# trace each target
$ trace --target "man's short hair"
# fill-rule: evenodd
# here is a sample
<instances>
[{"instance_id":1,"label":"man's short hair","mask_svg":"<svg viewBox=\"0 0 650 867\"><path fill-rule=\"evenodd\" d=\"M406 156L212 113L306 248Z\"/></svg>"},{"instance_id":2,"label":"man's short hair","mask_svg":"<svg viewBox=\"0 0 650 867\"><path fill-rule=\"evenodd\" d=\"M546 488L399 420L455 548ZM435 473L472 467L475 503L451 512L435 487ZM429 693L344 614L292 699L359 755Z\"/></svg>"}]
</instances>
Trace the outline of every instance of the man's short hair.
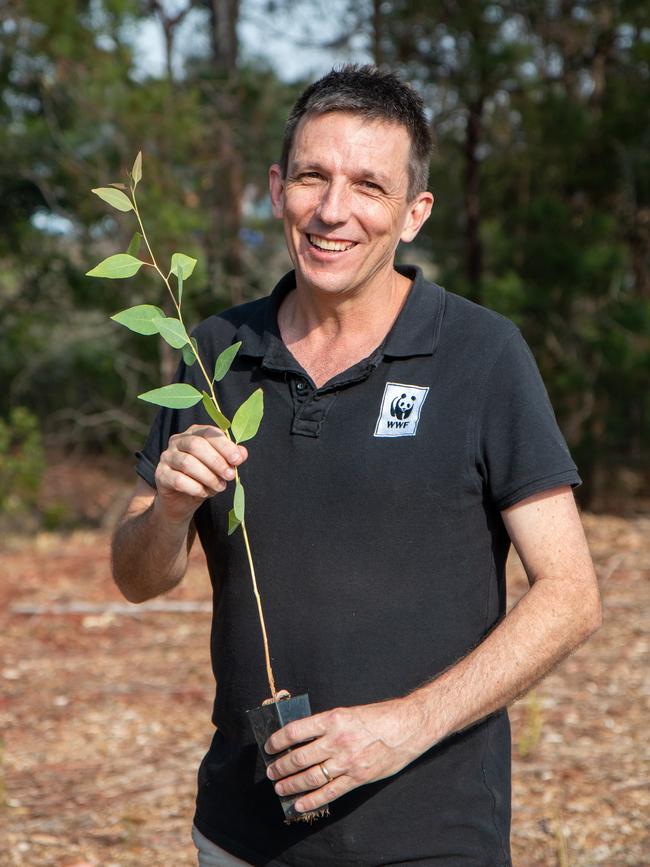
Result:
<instances>
[{"instance_id":1,"label":"man's short hair","mask_svg":"<svg viewBox=\"0 0 650 867\"><path fill-rule=\"evenodd\" d=\"M297 100L288 118L285 128L280 166L283 176L287 174L289 157L299 122L305 117L316 116L336 111L352 113L373 120L381 120L398 123L407 128L411 143L408 170L409 183L407 195L409 202L427 188L429 167L432 149L432 139L425 113L422 99L412 87L402 81L394 74L371 65L348 64L332 71L308 87Z\"/></svg>"}]
</instances>

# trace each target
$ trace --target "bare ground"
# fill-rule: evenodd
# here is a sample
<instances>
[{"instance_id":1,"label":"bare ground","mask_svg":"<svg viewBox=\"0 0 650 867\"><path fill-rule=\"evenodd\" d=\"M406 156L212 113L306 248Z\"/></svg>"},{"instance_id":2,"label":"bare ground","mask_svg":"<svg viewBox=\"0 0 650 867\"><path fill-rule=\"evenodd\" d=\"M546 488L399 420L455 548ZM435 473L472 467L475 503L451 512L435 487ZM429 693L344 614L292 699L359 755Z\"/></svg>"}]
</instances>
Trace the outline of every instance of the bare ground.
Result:
<instances>
[{"instance_id":1,"label":"bare ground","mask_svg":"<svg viewBox=\"0 0 650 867\"><path fill-rule=\"evenodd\" d=\"M5 867L181 867L195 864L189 829L192 816L196 768L210 740L211 676L208 663L209 586L201 553L195 551L186 581L165 600L202 603L194 611L125 613L106 604L123 602L110 581L107 531L93 530L63 535L47 534L8 543L0 556L0 730L0 866ZM603 589L606 622L600 632L512 709L514 757L512 847L515 867L648 865L649 861L647 761L648 704L646 675L650 516L623 518L587 515L583 516ZM521 567L514 559L510 571L511 599L516 599L526 587ZM79 602L87 603L85 611L69 612Z\"/></svg>"}]
</instances>

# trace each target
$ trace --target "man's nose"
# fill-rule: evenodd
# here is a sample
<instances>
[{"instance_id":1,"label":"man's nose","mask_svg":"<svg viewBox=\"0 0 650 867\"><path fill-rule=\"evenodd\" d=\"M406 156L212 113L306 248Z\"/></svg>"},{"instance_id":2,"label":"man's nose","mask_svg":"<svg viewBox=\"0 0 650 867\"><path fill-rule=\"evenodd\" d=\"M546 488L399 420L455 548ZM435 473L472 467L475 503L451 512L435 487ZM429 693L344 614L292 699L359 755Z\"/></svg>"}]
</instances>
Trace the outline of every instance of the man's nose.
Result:
<instances>
[{"instance_id":1,"label":"man's nose","mask_svg":"<svg viewBox=\"0 0 650 867\"><path fill-rule=\"evenodd\" d=\"M350 204L349 193L344 184L334 181L330 181L324 189L317 209L317 213L322 222L330 225L344 223L346 222L350 214Z\"/></svg>"}]
</instances>

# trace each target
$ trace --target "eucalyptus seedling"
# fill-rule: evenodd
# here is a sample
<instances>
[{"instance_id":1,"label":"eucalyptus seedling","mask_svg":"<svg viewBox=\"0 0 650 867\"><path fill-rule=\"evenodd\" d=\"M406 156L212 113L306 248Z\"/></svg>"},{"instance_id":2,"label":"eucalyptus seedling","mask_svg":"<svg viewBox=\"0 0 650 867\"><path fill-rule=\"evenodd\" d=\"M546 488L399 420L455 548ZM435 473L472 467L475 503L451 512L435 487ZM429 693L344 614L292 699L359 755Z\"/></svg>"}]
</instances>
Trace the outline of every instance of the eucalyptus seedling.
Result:
<instances>
[{"instance_id":1,"label":"eucalyptus seedling","mask_svg":"<svg viewBox=\"0 0 650 867\"><path fill-rule=\"evenodd\" d=\"M227 375L241 345L240 341L228 347L217 358L213 372L209 373L201 357L196 340L188 334L182 315L183 286L193 273L197 260L183 253L173 253L167 274L159 266L148 239L137 203L136 189L142 178L142 152L137 155L128 178L128 184L114 184L91 191L105 202L122 213L133 212L139 229L133 236L126 252L109 256L88 272L87 276L114 279L130 278L144 268L152 268L162 280L172 300L176 316L167 316L159 307L149 304L140 304L121 311L110 317L116 322L141 335L159 335L174 349L180 350L186 365L198 364L206 386L201 392L189 383L179 383L163 386L137 395L142 401L173 409L185 409L201 403L209 416L230 440L238 444L250 440L257 434L263 415L263 392L259 387L239 406L230 421L220 409L215 386ZM267 633L245 518L245 492L240 473L236 469L233 506L228 515L228 535L241 528L261 627L270 693L273 699L282 697L277 693L271 665ZM143 241L150 261L140 258L140 249Z\"/></svg>"}]
</instances>

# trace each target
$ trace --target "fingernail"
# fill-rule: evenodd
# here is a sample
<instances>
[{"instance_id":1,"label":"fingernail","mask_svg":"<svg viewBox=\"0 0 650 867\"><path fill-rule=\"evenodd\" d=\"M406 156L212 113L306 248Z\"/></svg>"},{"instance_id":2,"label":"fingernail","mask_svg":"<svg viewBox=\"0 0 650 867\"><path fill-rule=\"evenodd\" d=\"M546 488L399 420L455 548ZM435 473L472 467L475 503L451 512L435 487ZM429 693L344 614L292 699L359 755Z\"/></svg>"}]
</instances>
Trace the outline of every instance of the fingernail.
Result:
<instances>
[{"instance_id":1,"label":"fingernail","mask_svg":"<svg viewBox=\"0 0 650 867\"><path fill-rule=\"evenodd\" d=\"M305 808L304 805L302 801L296 801L294 805L295 810L299 812L303 812Z\"/></svg>"},{"instance_id":2,"label":"fingernail","mask_svg":"<svg viewBox=\"0 0 650 867\"><path fill-rule=\"evenodd\" d=\"M229 479L233 479L235 476L235 472L232 468L228 467L224 472L224 475Z\"/></svg>"},{"instance_id":3,"label":"fingernail","mask_svg":"<svg viewBox=\"0 0 650 867\"><path fill-rule=\"evenodd\" d=\"M284 793L284 789L283 785L278 783L274 786L276 794L281 795L285 794Z\"/></svg>"},{"instance_id":4,"label":"fingernail","mask_svg":"<svg viewBox=\"0 0 650 867\"><path fill-rule=\"evenodd\" d=\"M274 769L270 766L267 770L267 777L271 780L273 780L275 776Z\"/></svg>"}]
</instances>

